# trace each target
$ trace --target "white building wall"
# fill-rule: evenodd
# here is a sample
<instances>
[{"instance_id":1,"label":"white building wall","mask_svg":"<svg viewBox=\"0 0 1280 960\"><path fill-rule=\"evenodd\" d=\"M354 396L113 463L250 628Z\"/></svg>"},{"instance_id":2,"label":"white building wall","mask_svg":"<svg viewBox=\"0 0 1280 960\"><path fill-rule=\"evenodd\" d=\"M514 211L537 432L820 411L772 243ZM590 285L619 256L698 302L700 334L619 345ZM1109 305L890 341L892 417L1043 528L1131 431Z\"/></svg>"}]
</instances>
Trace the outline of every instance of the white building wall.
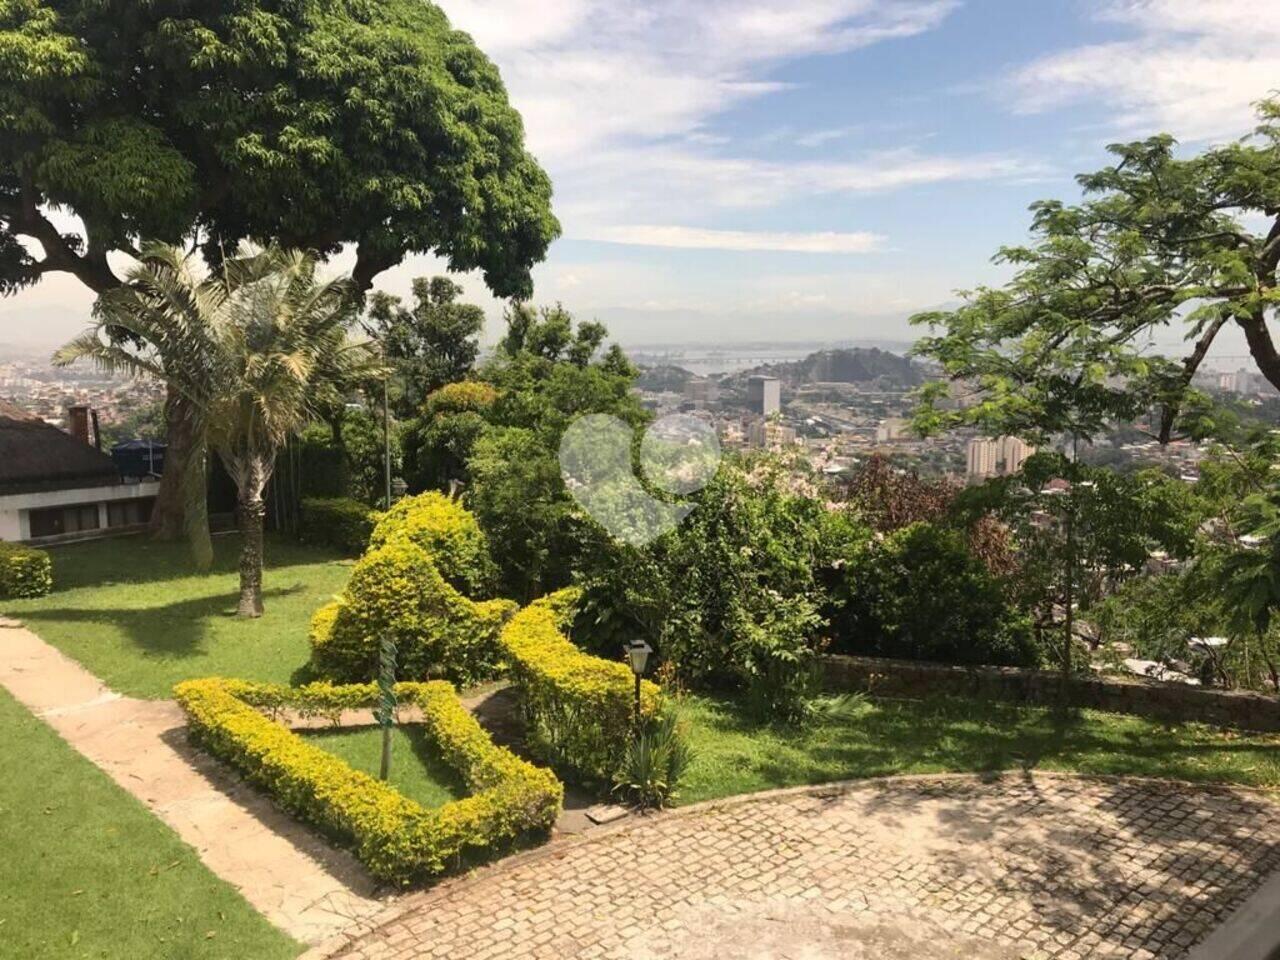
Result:
<instances>
[{"instance_id":1,"label":"white building wall","mask_svg":"<svg viewBox=\"0 0 1280 960\"><path fill-rule=\"evenodd\" d=\"M156 496L160 480L148 480L143 482L6 495L0 496L0 539L11 541L30 539L29 511L53 507L80 505L94 503L98 505L100 529L107 530L107 506L108 502Z\"/></svg>"}]
</instances>

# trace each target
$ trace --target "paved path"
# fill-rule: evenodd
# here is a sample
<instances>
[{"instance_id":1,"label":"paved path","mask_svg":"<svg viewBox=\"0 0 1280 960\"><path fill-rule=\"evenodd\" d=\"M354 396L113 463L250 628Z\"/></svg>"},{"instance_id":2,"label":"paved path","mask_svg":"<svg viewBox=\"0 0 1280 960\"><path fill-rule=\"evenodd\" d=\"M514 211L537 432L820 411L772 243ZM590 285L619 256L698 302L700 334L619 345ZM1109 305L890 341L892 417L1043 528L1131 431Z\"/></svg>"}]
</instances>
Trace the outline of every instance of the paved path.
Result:
<instances>
[{"instance_id":1,"label":"paved path","mask_svg":"<svg viewBox=\"0 0 1280 960\"><path fill-rule=\"evenodd\" d=\"M1178 958L1235 910L1280 866L1280 807L1255 791L1136 781L1017 774L987 783L973 777L899 778L831 788L812 788L692 808L587 835L403 898L364 933L315 949L306 960L337 956L349 960L586 958L709 960L904 960L1132 957Z\"/></svg>"},{"instance_id":2,"label":"paved path","mask_svg":"<svg viewBox=\"0 0 1280 960\"><path fill-rule=\"evenodd\" d=\"M0 620L0 684L152 811L198 852L203 862L280 928L304 943L317 943L386 907L376 896L372 881L351 855L333 848L272 805L267 799L234 779L214 761L187 746L184 715L174 702L137 700L115 694L90 673L14 621Z\"/></svg>"}]
</instances>

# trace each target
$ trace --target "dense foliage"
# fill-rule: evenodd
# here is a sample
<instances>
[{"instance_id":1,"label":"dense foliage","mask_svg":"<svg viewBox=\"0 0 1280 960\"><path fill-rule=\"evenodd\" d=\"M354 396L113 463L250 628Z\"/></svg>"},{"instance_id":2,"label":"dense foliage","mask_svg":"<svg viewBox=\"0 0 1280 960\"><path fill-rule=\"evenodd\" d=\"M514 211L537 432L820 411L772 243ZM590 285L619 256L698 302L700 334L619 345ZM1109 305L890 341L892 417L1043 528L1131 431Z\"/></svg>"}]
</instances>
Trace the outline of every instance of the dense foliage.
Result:
<instances>
[{"instance_id":1,"label":"dense foliage","mask_svg":"<svg viewBox=\"0 0 1280 960\"><path fill-rule=\"evenodd\" d=\"M78 0L4 0L0 13L0 290L28 285L48 270L70 270L97 291L115 285L106 253L131 248L140 236L178 242L198 228L205 258L213 264L247 238L333 254L345 243L356 244L355 278L359 287L410 252L435 252L457 270L481 269L489 286L499 295L529 295L529 267L541 259L559 227L549 211L550 182L524 147L521 119L509 103L497 70L466 34L452 29L438 6L418 0L253 0L232 5L197 5L171 0L145 4ZM83 237L62 235L44 211L67 208L83 221ZM38 240L47 255L39 263L18 238Z\"/></svg>"},{"instance_id":2,"label":"dense foliage","mask_svg":"<svg viewBox=\"0 0 1280 960\"><path fill-rule=\"evenodd\" d=\"M583 576L586 592L577 625L579 635L611 652L633 634L645 636L684 683L743 686L764 715L802 715L807 697L814 692L814 660L824 637L824 576L859 551L871 533L847 514L828 512L819 500L789 490L784 465L765 459L741 464L725 462L709 485L689 499L696 507L678 528L640 549L601 539Z\"/></svg>"},{"instance_id":3,"label":"dense foliage","mask_svg":"<svg viewBox=\"0 0 1280 960\"><path fill-rule=\"evenodd\" d=\"M368 314L371 331L383 348L384 355L394 372L392 395L396 414L403 418L414 416L432 392L462 379L471 371L479 352L479 337L484 325L484 312L478 305L457 302L463 288L446 277L415 278L412 284L413 307L404 307L400 298L378 291L370 299Z\"/></svg>"},{"instance_id":4,"label":"dense foliage","mask_svg":"<svg viewBox=\"0 0 1280 960\"><path fill-rule=\"evenodd\" d=\"M848 566L835 596L835 650L842 652L951 663L1038 666L1042 656L1027 618L1019 614L1010 602L1009 589L968 549L964 535L957 530L922 522L901 528L867 550L861 563Z\"/></svg>"},{"instance_id":5,"label":"dense foliage","mask_svg":"<svg viewBox=\"0 0 1280 960\"><path fill-rule=\"evenodd\" d=\"M327 544L350 556L358 556L367 548L376 518L375 512L363 502L347 498L306 498L301 501L298 537L301 542L312 544Z\"/></svg>"},{"instance_id":6,"label":"dense foliage","mask_svg":"<svg viewBox=\"0 0 1280 960\"><path fill-rule=\"evenodd\" d=\"M526 834L547 832L559 816L564 788L550 771L536 767L495 745L447 682L396 684L396 698L421 710L424 728L443 759L464 780L472 795L429 810L263 715L253 704L260 703L272 710L287 707L322 716L344 707L372 707L378 698L375 684L336 688L325 684L294 688L213 678L182 682L173 692L187 716L191 737L206 750L231 764L287 811L352 845L361 862L380 880L401 884L432 877L458 866L464 858L501 851Z\"/></svg>"}]
</instances>

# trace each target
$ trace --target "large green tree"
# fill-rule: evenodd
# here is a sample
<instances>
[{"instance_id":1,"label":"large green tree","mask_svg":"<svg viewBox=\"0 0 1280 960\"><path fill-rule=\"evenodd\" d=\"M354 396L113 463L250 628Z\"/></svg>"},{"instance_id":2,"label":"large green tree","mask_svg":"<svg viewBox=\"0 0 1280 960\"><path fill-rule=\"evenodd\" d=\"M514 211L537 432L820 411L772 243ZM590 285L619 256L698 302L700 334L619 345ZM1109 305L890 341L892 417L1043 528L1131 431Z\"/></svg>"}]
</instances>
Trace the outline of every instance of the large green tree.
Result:
<instances>
[{"instance_id":1,"label":"large green tree","mask_svg":"<svg viewBox=\"0 0 1280 960\"><path fill-rule=\"evenodd\" d=\"M428 395L446 385L463 379L471 372L479 353L479 336L484 326L484 312L479 306L458 301L463 288L447 277L415 278L412 285L413 305L405 306L400 298L378 291L370 299L368 317L374 334L382 345L393 372L395 413L402 418L409 418L419 412Z\"/></svg>"},{"instance_id":2,"label":"large green tree","mask_svg":"<svg viewBox=\"0 0 1280 960\"><path fill-rule=\"evenodd\" d=\"M354 248L353 287L367 291L376 275L415 251L436 253L455 270L480 270L496 295L525 297L531 293L530 269L558 233L548 178L524 146L522 125L496 69L465 33L453 30L439 8L424 0L237 0L221 4L179 0L0 0L0 293L12 293L53 272L71 273L98 294L121 284L108 254L136 252L141 238L195 242L213 265L245 239L331 255L347 244ZM180 477L191 441L191 413L181 395L171 391L168 407L170 466L155 512L161 532L173 535L181 526Z\"/></svg>"},{"instance_id":3,"label":"large green tree","mask_svg":"<svg viewBox=\"0 0 1280 960\"><path fill-rule=\"evenodd\" d=\"M1014 279L1001 288L983 288L963 294L964 305L955 310L924 314L915 319L943 328L943 335L925 342L923 352L942 362L950 374L970 377L985 402L1000 401L1004 414L1012 413L1019 394L1031 390L1030 407L1053 406L1065 393L1088 427L1097 423L1092 414L1124 416L1153 402L1164 405L1157 435L1168 442L1193 378L1217 337L1230 325L1241 330L1259 372L1280 389L1280 356L1271 330L1280 298L1280 99L1259 103L1260 124L1252 137L1182 157L1171 135L1109 146L1117 162L1094 173L1078 176L1085 198L1075 205L1052 199L1034 204L1031 242L1000 249L996 259L1015 267ZM1188 346L1180 355L1160 357L1150 344L1165 328L1184 331Z\"/></svg>"}]
</instances>

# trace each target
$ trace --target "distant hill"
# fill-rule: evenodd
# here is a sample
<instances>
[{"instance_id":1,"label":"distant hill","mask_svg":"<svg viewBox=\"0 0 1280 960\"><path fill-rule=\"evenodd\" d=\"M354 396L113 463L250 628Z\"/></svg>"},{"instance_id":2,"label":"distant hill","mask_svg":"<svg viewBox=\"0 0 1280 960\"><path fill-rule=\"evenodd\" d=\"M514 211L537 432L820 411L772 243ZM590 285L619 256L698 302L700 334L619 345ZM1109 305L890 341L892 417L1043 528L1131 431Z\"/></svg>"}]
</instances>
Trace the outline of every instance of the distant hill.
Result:
<instances>
[{"instance_id":1,"label":"distant hill","mask_svg":"<svg viewBox=\"0 0 1280 960\"><path fill-rule=\"evenodd\" d=\"M690 380L695 379L696 375L688 370L678 366L670 365L641 366L640 375L635 385L639 389L652 392L682 392Z\"/></svg>"},{"instance_id":2,"label":"distant hill","mask_svg":"<svg viewBox=\"0 0 1280 960\"><path fill-rule=\"evenodd\" d=\"M919 386L923 379L921 372L910 359L876 348L852 348L817 351L798 361L770 365L756 369L752 373L776 376L793 385L817 382L835 382L856 383L878 381L905 387Z\"/></svg>"}]
</instances>

